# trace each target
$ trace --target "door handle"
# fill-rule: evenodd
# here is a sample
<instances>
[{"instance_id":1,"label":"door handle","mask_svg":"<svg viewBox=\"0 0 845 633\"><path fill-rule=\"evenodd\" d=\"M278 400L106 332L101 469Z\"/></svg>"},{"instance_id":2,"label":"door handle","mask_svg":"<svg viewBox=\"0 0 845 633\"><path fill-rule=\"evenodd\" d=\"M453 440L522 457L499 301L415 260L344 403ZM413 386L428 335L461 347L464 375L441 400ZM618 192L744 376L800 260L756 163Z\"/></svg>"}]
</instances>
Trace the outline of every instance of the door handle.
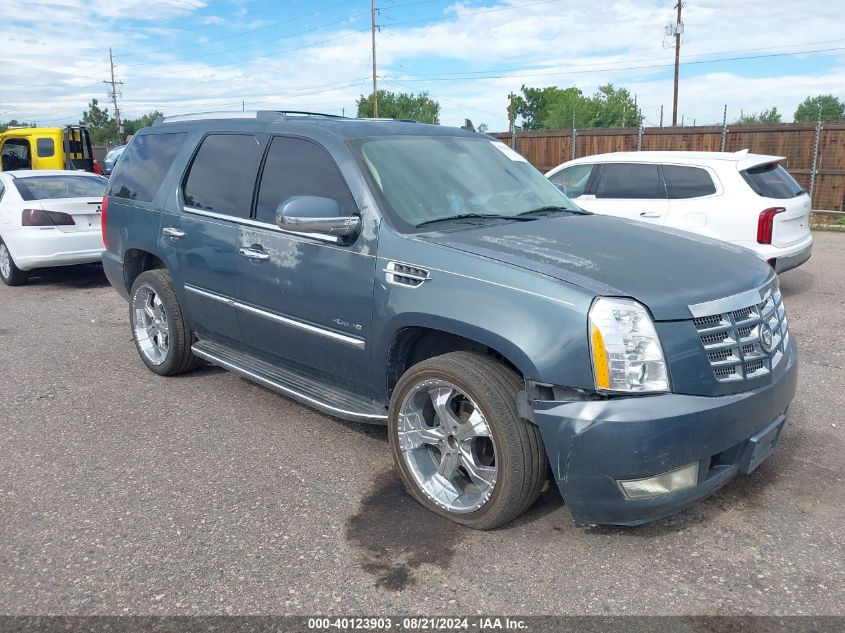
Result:
<instances>
[{"instance_id":1,"label":"door handle","mask_svg":"<svg viewBox=\"0 0 845 633\"><path fill-rule=\"evenodd\" d=\"M165 236L170 237L175 239L179 239L186 236L185 232L179 229L172 227L165 227L162 231Z\"/></svg>"},{"instance_id":2,"label":"door handle","mask_svg":"<svg viewBox=\"0 0 845 633\"><path fill-rule=\"evenodd\" d=\"M641 211L640 216L646 218L658 218L662 217L662 214L658 212L642 212Z\"/></svg>"},{"instance_id":3,"label":"door handle","mask_svg":"<svg viewBox=\"0 0 845 633\"><path fill-rule=\"evenodd\" d=\"M240 248L239 253L240 255L250 259L261 261L265 261L270 259L270 255L264 251L250 248Z\"/></svg>"}]
</instances>

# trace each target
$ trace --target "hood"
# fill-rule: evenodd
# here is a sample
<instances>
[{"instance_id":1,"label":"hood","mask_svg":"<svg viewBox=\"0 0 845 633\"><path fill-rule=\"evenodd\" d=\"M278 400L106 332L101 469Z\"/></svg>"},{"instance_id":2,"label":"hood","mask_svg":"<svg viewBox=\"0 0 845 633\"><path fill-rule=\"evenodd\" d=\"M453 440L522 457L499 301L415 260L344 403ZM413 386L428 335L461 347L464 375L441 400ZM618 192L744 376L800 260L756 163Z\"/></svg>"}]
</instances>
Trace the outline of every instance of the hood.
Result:
<instances>
[{"instance_id":1,"label":"hood","mask_svg":"<svg viewBox=\"0 0 845 633\"><path fill-rule=\"evenodd\" d=\"M580 287L597 295L631 297L647 305L656 320L678 320L692 318L688 306L732 295L762 286L773 274L771 268L746 249L689 233L603 215L574 215L540 219L529 222L513 222L458 231L421 235L420 239L543 274Z\"/></svg>"}]
</instances>

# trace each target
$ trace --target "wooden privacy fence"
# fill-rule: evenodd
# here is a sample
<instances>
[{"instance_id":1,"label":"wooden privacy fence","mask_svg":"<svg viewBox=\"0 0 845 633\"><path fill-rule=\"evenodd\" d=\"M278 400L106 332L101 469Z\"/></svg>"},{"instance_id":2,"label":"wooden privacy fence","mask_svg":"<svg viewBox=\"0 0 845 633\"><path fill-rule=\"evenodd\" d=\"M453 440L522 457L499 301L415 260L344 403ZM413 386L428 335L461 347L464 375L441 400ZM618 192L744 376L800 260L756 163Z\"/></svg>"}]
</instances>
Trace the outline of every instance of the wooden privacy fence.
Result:
<instances>
[{"instance_id":1,"label":"wooden privacy fence","mask_svg":"<svg viewBox=\"0 0 845 633\"><path fill-rule=\"evenodd\" d=\"M811 193L815 210L845 211L845 122L735 126L707 126L675 128L640 128L518 131L515 136L515 149L543 172L574 158L610 152L648 150L724 151L731 152L746 149L754 153L785 156L784 165L802 186ZM511 145L513 138L509 132L491 134Z\"/></svg>"}]
</instances>

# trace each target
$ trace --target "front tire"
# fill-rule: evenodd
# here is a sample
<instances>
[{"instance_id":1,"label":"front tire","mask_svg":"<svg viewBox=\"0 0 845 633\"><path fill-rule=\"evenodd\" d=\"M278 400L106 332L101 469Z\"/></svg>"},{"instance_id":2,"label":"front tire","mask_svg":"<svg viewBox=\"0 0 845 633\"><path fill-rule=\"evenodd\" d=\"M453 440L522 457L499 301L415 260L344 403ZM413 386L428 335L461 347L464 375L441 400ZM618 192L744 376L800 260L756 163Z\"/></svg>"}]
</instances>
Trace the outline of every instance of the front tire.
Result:
<instances>
[{"instance_id":1,"label":"front tire","mask_svg":"<svg viewBox=\"0 0 845 633\"><path fill-rule=\"evenodd\" d=\"M28 281L29 275L28 271L23 271L17 267L6 244L0 238L0 278L7 286L16 286L24 284Z\"/></svg>"},{"instance_id":2,"label":"front tire","mask_svg":"<svg viewBox=\"0 0 845 633\"><path fill-rule=\"evenodd\" d=\"M488 530L506 524L533 504L545 483L547 464L544 448L537 427L519 416L516 407L516 398L522 383L512 370L494 359L469 352L453 352L426 360L412 367L402 376L391 397L388 422L391 451L403 481L410 494L430 510L457 523L477 529Z\"/></svg>"},{"instance_id":3,"label":"front tire","mask_svg":"<svg viewBox=\"0 0 845 633\"><path fill-rule=\"evenodd\" d=\"M167 270L156 269L144 272L137 277L130 292L130 323L136 347L141 358L148 368L155 373L164 376L172 376L192 370L200 364L202 360L192 354L191 347L193 335L185 322Z\"/></svg>"}]
</instances>

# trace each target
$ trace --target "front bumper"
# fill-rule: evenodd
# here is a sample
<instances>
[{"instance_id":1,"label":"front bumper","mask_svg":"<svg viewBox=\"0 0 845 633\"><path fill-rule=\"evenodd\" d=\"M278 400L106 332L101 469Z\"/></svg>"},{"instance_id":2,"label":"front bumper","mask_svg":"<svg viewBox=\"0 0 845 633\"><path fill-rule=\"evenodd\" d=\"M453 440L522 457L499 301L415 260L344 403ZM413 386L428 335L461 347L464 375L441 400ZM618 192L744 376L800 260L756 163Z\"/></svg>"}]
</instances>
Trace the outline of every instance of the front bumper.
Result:
<instances>
[{"instance_id":1,"label":"front bumper","mask_svg":"<svg viewBox=\"0 0 845 633\"><path fill-rule=\"evenodd\" d=\"M742 472L750 472L767 456L783 425L787 408L795 394L797 382L797 356L793 339L788 357L771 384L752 391L716 397L709 397L674 394L570 402L536 401L532 403L534 420L539 427L559 489L576 523L636 525L674 514L707 497ZM687 489L646 499L629 500L623 494L617 481L645 478L692 464L698 464L697 484Z\"/></svg>"}]
</instances>

